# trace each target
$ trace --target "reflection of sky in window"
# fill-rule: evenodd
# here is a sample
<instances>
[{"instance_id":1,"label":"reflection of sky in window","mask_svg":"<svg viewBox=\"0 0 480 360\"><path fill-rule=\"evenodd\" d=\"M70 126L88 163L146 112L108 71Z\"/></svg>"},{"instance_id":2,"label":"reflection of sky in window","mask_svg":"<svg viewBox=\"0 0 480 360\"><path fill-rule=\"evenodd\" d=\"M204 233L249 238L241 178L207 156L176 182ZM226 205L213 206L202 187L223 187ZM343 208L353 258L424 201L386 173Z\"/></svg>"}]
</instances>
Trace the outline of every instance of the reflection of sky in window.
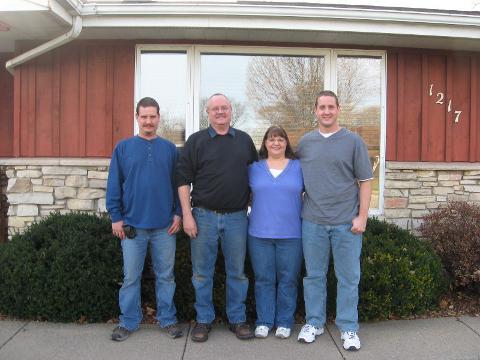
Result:
<instances>
[{"instance_id":1,"label":"reflection of sky in window","mask_svg":"<svg viewBox=\"0 0 480 360\"><path fill-rule=\"evenodd\" d=\"M251 128L257 126L264 121L258 118L255 111L249 104L246 93L248 73L248 67L254 56L240 55L202 54L201 61L200 98L207 98L216 93L223 93L233 102L239 102L245 104L245 111L235 126L239 128L247 131Z\"/></svg>"},{"instance_id":2,"label":"reflection of sky in window","mask_svg":"<svg viewBox=\"0 0 480 360\"><path fill-rule=\"evenodd\" d=\"M362 92L360 104L356 105L360 108L364 108L374 106L380 106L381 102L381 58L350 56L339 56L338 61L350 62L351 63L355 62L359 69L360 69L359 74L364 81L370 83L364 87L367 91ZM338 73L337 77L340 78L344 74Z\"/></svg>"},{"instance_id":3,"label":"reflection of sky in window","mask_svg":"<svg viewBox=\"0 0 480 360\"><path fill-rule=\"evenodd\" d=\"M186 115L185 110L186 103L187 69L187 57L185 53L143 53L141 57L141 69L140 73L141 79L140 94L139 98L147 96L155 98L158 102L160 106L162 114L167 114L169 119L178 118L185 119Z\"/></svg>"},{"instance_id":4,"label":"reflection of sky in window","mask_svg":"<svg viewBox=\"0 0 480 360\"><path fill-rule=\"evenodd\" d=\"M252 57L239 55L202 55L201 60L201 78L200 91L201 97L208 97L215 93L223 93L232 100L243 102L246 100L246 85L248 65Z\"/></svg>"}]
</instances>

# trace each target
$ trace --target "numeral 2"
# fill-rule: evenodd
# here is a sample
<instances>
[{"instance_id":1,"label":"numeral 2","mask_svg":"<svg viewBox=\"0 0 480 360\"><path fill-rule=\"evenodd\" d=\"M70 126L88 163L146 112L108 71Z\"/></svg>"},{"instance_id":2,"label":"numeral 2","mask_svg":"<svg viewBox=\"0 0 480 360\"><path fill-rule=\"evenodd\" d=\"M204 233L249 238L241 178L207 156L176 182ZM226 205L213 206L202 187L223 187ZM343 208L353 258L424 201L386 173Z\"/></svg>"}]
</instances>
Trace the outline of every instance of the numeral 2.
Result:
<instances>
[{"instance_id":1,"label":"numeral 2","mask_svg":"<svg viewBox=\"0 0 480 360\"><path fill-rule=\"evenodd\" d=\"M441 92L440 92L436 94L437 98L436 103L439 104L443 104L444 102L444 94Z\"/></svg>"}]
</instances>

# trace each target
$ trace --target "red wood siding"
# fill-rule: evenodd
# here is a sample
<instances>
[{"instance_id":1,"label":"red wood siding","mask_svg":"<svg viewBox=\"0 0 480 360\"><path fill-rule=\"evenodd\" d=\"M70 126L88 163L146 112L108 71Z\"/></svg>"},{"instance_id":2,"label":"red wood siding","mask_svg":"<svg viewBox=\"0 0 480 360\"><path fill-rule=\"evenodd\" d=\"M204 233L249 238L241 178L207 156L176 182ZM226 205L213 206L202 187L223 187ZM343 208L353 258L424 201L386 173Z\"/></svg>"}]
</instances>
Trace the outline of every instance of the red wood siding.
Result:
<instances>
[{"instance_id":1,"label":"red wood siding","mask_svg":"<svg viewBox=\"0 0 480 360\"><path fill-rule=\"evenodd\" d=\"M15 81L19 88L15 92L15 132L19 136L13 145L13 156L26 157L52 156L57 157L109 157L117 141L133 134L134 90L134 77L135 51L134 44L111 45L98 43L72 44L66 46L48 53L17 68L15 74Z\"/></svg>"},{"instance_id":2,"label":"red wood siding","mask_svg":"<svg viewBox=\"0 0 480 360\"><path fill-rule=\"evenodd\" d=\"M480 117L479 111L480 95L480 55L398 50L387 52L387 140L386 159L393 161L419 161L476 162L480 161L479 141ZM458 122L455 122L459 110Z\"/></svg>"},{"instance_id":3,"label":"red wood siding","mask_svg":"<svg viewBox=\"0 0 480 360\"><path fill-rule=\"evenodd\" d=\"M9 74L6 82L0 76L0 86L13 86L13 101L2 95L1 101L13 104L13 111L6 106L0 108L2 118L9 118L10 122L0 122L0 156L13 156L108 157L117 141L133 134L135 43L128 41L94 41L88 42L76 41L42 56L17 68L13 82ZM389 49L387 55L387 125L386 160L405 161L480 161L480 54L417 50L411 49ZM455 123L455 111L461 111L459 122ZM441 104L437 102L440 92L444 95ZM432 84L432 95L428 92Z\"/></svg>"},{"instance_id":4,"label":"red wood siding","mask_svg":"<svg viewBox=\"0 0 480 360\"><path fill-rule=\"evenodd\" d=\"M0 53L0 128L0 157L7 157L12 156L13 150L13 90L14 78L5 68L5 62L14 57L14 55L9 53Z\"/></svg>"}]
</instances>

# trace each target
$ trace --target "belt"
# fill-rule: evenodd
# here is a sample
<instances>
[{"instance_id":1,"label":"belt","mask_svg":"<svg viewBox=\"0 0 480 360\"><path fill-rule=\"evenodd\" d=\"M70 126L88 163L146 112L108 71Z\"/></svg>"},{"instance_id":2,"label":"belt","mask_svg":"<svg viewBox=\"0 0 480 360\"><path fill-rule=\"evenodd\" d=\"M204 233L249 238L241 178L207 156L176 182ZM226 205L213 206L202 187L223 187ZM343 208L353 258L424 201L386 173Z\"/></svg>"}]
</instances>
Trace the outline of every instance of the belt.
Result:
<instances>
[{"instance_id":1,"label":"belt","mask_svg":"<svg viewBox=\"0 0 480 360\"><path fill-rule=\"evenodd\" d=\"M246 209L211 209L206 207L200 206L195 206L195 207L201 208L205 210L213 212L217 214L223 215L237 212L245 210Z\"/></svg>"}]
</instances>

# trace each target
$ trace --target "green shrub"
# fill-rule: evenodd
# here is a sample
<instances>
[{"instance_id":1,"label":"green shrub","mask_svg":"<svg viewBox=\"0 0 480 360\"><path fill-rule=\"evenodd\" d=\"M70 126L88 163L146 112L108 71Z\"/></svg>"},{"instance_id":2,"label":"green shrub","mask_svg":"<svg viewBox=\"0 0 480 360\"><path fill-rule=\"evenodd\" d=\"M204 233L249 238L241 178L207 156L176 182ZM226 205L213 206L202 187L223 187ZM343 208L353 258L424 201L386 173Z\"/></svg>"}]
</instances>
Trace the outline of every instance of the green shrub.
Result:
<instances>
[{"instance_id":1,"label":"green shrub","mask_svg":"<svg viewBox=\"0 0 480 360\"><path fill-rule=\"evenodd\" d=\"M367 229L364 235L361 262L362 274L359 290L360 295L359 308L359 316L361 320L383 319L422 313L437 306L439 297L447 288L440 260L427 243L421 241L409 232L391 224L373 218L368 220ZM179 319L194 319L195 314L193 310L194 292L191 282L191 270L189 240L182 232L177 239L176 276L177 287L176 302ZM214 303L217 314L225 320L225 277L223 257L220 250L216 265L214 281ZM255 319L255 305L253 293L254 278L248 257L247 258L245 271L250 283L246 304L248 319ZM331 261L328 277L328 310L331 315L335 313L336 280L333 271L333 261ZM303 318L304 314L303 285L300 279L297 306L297 319Z\"/></svg>"},{"instance_id":2,"label":"green shrub","mask_svg":"<svg viewBox=\"0 0 480 360\"><path fill-rule=\"evenodd\" d=\"M76 213L65 215L52 215L29 227L23 235L16 235L9 243L0 245L0 313L16 317L46 319L52 321L75 321L82 319L89 321L102 321L118 316L118 292L122 279L122 260L120 242L111 235L111 225L108 218ZM427 244L420 241L408 232L390 224L373 219L369 219L363 242L359 313L360 319L364 320L404 316L423 312L436 306L438 298L445 288L440 261ZM183 321L195 319L194 303L195 297L191 279L190 239L182 232L177 235L177 247L175 267L176 287L175 301L178 318ZM213 299L217 314L225 320L225 277L223 257L220 248L215 270ZM142 301L155 307L155 283L148 257L142 282ZM255 305L253 293L253 273L248 258L245 268L250 284L246 305L248 319L255 319ZM328 281L329 313L334 315L335 295L335 280L331 270ZM298 319L303 318L304 308L302 283L300 279L297 313Z\"/></svg>"},{"instance_id":3,"label":"green shrub","mask_svg":"<svg viewBox=\"0 0 480 360\"><path fill-rule=\"evenodd\" d=\"M118 290L122 277L122 259L118 240L111 235L111 224L108 218L80 213L72 213L67 215L53 214L32 225L21 235L14 235L11 241L0 246L0 313L16 317L42 319L67 322L78 321L103 321L118 316Z\"/></svg>"},{"instance_id":4,"label":"green shrub","mask_svg":"<svg viewBox=\"0 0 480 360\"><path fill-rule=\"evenodd\" d=\"M423 223L420 228L420 232L425 239L432 244L434 250L440 257L445 268L452 277L454 286L459 289L468 290L474 290L480 293L480 206L463 202L450 202L447 206L432 212L423 218Z\"/></svg>"},{"instance_id":5,"label":"green shrub","mask_svg":"<svg viewBox=\"0 0 480 360\"><path fill-rule=\"evenodd\" d=\"M362 275L359 290L360 295L359 306L359 316L361 320L396 317L422 313L437 306L439 298L446 290L446 282L440 260L428 244L420 240L408 231L402 229L395 225L373 218L368 220L368 225L363 237L363 242L361 263Z\"/></svg>"}]
</instances>

